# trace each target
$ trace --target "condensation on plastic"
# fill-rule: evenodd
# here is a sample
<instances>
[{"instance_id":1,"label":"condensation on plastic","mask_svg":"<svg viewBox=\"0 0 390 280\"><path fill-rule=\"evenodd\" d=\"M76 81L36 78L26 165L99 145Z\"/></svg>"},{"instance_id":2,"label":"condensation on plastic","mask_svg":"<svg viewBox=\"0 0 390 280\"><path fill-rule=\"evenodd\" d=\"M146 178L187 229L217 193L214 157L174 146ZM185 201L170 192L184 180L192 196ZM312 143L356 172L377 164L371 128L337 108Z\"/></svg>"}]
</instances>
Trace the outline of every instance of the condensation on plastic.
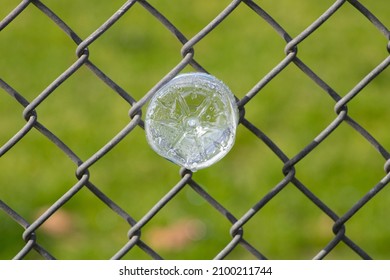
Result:
<instances>
[{"instance_id":1,"label":"condensation on plastic","mask_svg":"<svg viewBox=\"0 0 390 280\"><path fill-rule=\"evenodd\" d=\"M160 89L152 98L147 109L145 120L145 129L148 143L158 154L179 165L193 171L208 167L223 158L233 146L238 122L238 111L234 96L230 90L224 83L213 76L203 73L190 73L177 76Z\"/></svg>"}]
</instances>

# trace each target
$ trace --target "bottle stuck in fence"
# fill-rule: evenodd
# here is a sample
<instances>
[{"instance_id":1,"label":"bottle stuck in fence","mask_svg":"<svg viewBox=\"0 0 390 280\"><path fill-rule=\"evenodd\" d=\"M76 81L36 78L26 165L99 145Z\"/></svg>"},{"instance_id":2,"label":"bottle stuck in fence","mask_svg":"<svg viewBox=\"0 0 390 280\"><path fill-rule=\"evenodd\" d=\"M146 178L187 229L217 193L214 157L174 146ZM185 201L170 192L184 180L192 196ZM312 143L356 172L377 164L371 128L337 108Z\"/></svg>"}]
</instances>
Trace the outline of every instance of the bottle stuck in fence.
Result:
<instances>
[{"instance_id":1,"label":"bottle stuck in fence","mask_svg":"<svg viewBox=\"0 0 390 280\"><path fill-rule=\"evenodd\" d=\"M238 122L238 111L234 96L228 87L222 82L213 76L203 73L189 73L177 76L155 93L148 106L145 119L145 130L148 143L158 154L179 165L193 171L210 166L225 156L233 146Z\"/></svg>"}]
</instances>

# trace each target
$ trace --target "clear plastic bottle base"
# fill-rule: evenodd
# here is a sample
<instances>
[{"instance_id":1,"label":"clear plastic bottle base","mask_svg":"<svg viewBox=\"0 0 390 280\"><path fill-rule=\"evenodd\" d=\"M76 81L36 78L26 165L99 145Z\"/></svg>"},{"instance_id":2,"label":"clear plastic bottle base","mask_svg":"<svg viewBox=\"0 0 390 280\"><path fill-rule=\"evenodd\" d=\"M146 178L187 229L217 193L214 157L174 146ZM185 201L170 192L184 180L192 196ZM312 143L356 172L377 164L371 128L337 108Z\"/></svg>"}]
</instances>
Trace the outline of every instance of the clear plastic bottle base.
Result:
<instances>
[{"instance_id":1,"label":"clear plastic bottle base","mask_svg":"<svg viewBox=\"0 0 390 280\"><path fill-rule=\"evenodd\" d=\"M179 165L193 171L210 166L225 156L233 146L238 122L238 111L233 94L225 84L213 76L202 73L189 73L177 76L157 91L151 100L147 109L145 120L145 130L148 143L158 154Z\"/></svg>"}]
</instances>

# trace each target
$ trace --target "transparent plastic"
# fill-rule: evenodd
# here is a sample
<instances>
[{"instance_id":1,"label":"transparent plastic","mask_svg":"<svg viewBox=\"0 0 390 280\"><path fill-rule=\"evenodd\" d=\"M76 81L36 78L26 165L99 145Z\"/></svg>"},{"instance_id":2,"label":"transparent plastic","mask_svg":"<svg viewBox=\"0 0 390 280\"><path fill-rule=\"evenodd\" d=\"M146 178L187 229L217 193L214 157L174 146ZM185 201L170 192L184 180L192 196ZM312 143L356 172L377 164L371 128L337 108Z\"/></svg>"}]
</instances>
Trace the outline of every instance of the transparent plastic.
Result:
<instances>
[{"instance_id":1,"label":"transparent plastic","mask_svg":"<svg viewBox=\"0 0 390 280\"><path fill-rule=\"evenodd\" d=\"M177 76L160 89L152 98L147 109L145 120L145 130L148 143L158 154L179 165L193 171L210 166L225 156L233 146L238 122L238 111L234 96L228 87L222 82L213 76L202 73L190 73Z\"/></svg>"}]
</instances>

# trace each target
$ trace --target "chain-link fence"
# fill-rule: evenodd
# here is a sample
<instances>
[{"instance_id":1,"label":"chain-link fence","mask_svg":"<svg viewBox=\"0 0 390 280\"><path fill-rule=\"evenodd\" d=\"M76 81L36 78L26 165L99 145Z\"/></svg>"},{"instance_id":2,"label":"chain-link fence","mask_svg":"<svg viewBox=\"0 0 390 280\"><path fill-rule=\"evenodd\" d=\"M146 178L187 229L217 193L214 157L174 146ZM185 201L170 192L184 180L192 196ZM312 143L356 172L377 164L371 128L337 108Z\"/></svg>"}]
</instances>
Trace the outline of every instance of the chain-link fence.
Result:
<instances>
[{"instance_id":1,"label":"chain-link fence","mask_svg":"<svg viewBox=\"0 0 390 280\"><path fill-rule=\"evenodd\" d=\"M385 1L307 1L135 1L101 3L87 1L2 1L0 7L1 93L0 174L1 244L4 258L153 258L243 258L247 259L284 258L389 258L390 230L388 221L390 168L388 121L390 45L389 19L390 5ZM213 74L231 87L238 100L240 118L236 143L229 155L216 165L195 173L177 167L154 154L147 145L143 130L143 112L148 101L160 87L180 73L193 71ZM84 248L88 253L75 253Z\"/></svg>"}]
</instances>

